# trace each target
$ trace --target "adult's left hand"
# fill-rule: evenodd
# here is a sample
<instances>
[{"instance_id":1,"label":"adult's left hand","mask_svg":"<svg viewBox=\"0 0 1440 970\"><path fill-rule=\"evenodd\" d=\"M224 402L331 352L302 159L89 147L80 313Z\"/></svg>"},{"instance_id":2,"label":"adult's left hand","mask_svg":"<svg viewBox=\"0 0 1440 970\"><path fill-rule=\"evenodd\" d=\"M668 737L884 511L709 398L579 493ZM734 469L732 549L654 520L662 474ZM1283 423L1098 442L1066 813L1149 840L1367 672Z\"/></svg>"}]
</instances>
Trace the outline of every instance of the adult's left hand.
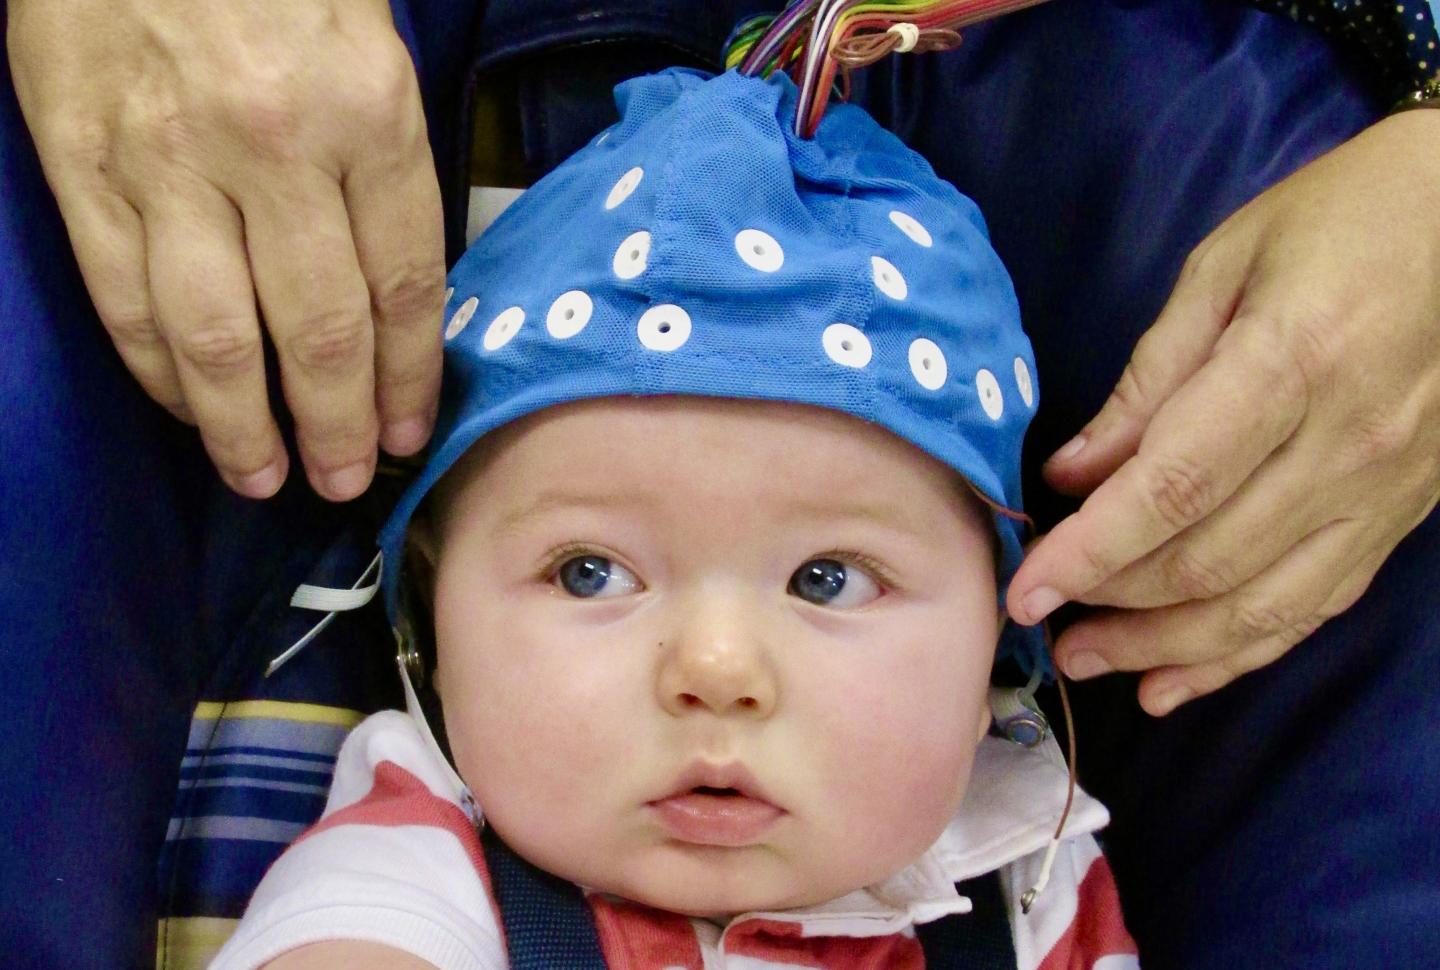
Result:
<instances>
[{"instance_id":1,"label":"adult's left hand","mask_svg":"<svg viewBox=\"0 0 1440 970\"><path fill-rule=\"evenodd\" d=\"M1396 544L1426 516L1440 496L1440 110L1413 110L1385 119L1260 195L1219 226L1188 258L1167 306L1139 344L1103 410L1044 468L1050 485L1087 499L1035 545L1010 586L1009 612L1020 623L1035 623L1066 600L1109 607L1072 625L1055 645L1058 664L1079 680L1114 670L1144 670L1139 702L1156 716L1274 660L1358 600Z\"/></svg>"}]
</instances>

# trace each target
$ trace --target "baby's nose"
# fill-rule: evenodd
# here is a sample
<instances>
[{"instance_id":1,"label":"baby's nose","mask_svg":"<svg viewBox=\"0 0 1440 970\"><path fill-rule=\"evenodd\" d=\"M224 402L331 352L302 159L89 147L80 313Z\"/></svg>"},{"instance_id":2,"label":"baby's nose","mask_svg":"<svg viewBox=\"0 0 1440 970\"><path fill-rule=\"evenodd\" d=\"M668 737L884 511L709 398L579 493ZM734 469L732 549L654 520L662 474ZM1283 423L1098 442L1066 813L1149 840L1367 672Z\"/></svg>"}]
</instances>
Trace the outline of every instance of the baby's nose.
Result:
<instances>
[{"instance_id":1,"label":"baby's nose","mask_svg":"<svg viewBox=\"0 0 1440 970\"><path fill-rule=\"evenodd\" d=\"M662 707L675 716L702 711L725 716L767 717L773 711L777 697L775 678L758 645L737 640L732 636L711 637L703 643L676 643L663 661L659 684Z\"/></svg>"}]
</instances>

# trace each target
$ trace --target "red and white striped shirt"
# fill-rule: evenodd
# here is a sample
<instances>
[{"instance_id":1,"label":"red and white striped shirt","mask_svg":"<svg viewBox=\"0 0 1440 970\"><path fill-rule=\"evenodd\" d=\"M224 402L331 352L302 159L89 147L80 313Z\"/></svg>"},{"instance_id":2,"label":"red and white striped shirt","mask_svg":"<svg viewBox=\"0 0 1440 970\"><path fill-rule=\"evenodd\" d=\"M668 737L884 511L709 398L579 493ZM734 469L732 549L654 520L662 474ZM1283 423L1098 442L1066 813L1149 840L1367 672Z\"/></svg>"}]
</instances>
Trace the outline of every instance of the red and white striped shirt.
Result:
<instances>
[{"instance_id":1,"label":"red and white striped shirt","mask_svg":"<svg viewBox=\"0 0 1440 970\"><path fill-rule=\"evenodd\" d=\"M588 897L607 964L620 970L781 970L785 968L924 968L924 957L913 926L971 908L954 883L998 870L1009 913L1019 970L1127 970L1138 966L1135 946L1124 927L1112 875L1092 834L1109 821L1105 808L1082 792L1078 796L1048 883L1028 915L1020 912L1019 897L1035 881L1065 795L1066 770L1053 743L1029 750L989 737L979 747L966 799L944 833L920 860L885 882L803 910L741 915L723 926L592 893ZM405 712L376 713L355 729L341 749L325 815L274 864L261 883L238 929L211 967L220 970L258 967L291 948L328 939L370 940L412 953L444 970L499 970L509 965L480 842L452 772Z\"/></svg>"}]
</instances>

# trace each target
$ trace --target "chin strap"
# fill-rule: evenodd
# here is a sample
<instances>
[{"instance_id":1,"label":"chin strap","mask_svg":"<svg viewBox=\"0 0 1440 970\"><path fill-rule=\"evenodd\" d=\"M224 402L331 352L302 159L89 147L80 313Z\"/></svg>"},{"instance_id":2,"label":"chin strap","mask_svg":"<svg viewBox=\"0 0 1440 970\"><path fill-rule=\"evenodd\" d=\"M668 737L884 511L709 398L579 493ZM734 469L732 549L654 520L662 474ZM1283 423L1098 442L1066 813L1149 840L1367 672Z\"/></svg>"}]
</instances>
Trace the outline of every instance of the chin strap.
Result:
<instances>
[{"instance_id":1,"label":"chin strap","mask_svg":"<svg viewBox=\"0 0 1440 970\"><path fill-rule=\"evenodd\" d=\"M396 661L403 687L407 712L416 726L424 742L438 765L442 766L457 795L462 809L471 823L479 829L483 826L483 816L473 795L444 752L432 731L412 678L412 668L420 670L421 658L414 645L399 625L393 628L397 646Z\"/></svg>"}]
</instances>

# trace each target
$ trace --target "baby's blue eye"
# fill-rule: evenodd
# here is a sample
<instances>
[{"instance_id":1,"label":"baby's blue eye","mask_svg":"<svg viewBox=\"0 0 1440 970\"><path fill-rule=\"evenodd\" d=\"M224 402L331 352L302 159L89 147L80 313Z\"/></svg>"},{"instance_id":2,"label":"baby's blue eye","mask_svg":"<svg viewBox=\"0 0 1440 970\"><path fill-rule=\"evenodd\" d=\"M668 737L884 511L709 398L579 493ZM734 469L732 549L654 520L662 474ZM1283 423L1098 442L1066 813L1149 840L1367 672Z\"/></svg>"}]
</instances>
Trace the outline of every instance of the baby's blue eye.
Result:
<instances>
[{"instance_id":1,"label":"baby's blue eye","mask_svg":"<svg viewBox=\"0 0 1440 970\"><path fill-rule=\"evenodd\" d=\"M790 593L813 604L841 608L851 608L863 605L878 597L881 591L876 581L863 570L832 559L815 559L805 563L792 574L788 587Z\"/></svg>"},{"instance_id":2,"label":"baby's blue eye","mask_svg":"<svg viewBox=\"0 0 1440 970\"><path fill-rule=\"evenodd\" d=\"M627 569L614 563L606 557L587 553L567 560L558 569L555 579L565 591L578 598L602 598L623 595L637 591L641 587L637 578Z\"/></svg>"}]
</instances>

